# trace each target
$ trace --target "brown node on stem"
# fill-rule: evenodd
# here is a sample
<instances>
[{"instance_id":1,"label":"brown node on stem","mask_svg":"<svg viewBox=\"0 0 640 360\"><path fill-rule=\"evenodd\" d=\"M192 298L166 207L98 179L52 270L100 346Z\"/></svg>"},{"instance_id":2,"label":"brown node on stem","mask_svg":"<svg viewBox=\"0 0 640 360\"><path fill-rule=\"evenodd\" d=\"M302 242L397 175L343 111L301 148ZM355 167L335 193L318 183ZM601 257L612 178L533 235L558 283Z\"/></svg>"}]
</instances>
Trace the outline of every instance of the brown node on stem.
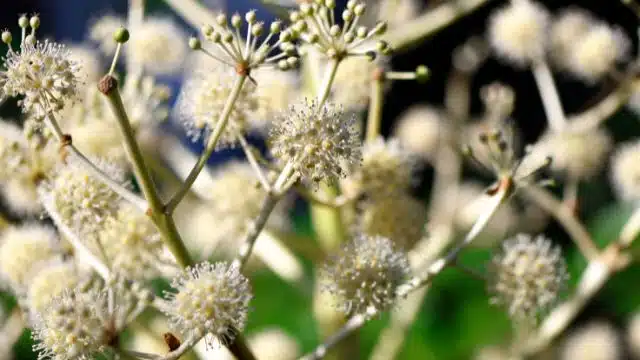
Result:
<instances>
[{"instance_id":1,"label":"brown node on stem","mask_svg":"<svg viewBox=\"0 0 640 360\"><path fill-rule=\"evenodd\" d=\"M98 90L102 93L106 95L107 95L112 91L117 88L118 84L117 80L114 76L107 74L99 81L98 86Z\"/></svg>"},{"instance_id":2,"label":"brown node on stem","mask_svg":"<svg viewBox=\"0 0 640 360\"><path fill-rule=\"evenodd\" d=\"M235 69L236 73L242 76L249 76L250 74L250 69L247 65L247 64L243 62L240 62L236 64Z\"/></svg>"},{"instance_id":3,"label":"brown node on stem","mask_svg":"<svg viewBox=\"0 0 640 360\"><path fill-rule=\"evenodd\" d=\"M378 67L374 69L372 73L372 80L377 81L383 81L385 77L385 73L384 69Z\"/></svg>"},{"instance_id":4,"label":"brown node on stem","mask_svg":"<svg viewBox=\"0 0 640 360\"><path fill-rule=\"evenodd\" d=\"M169 351L174 351L178 349L180 347L181 343L179 339L176 336L169 332L163 334L163 338L169 349Z\"/></svg>"}]
</instances>

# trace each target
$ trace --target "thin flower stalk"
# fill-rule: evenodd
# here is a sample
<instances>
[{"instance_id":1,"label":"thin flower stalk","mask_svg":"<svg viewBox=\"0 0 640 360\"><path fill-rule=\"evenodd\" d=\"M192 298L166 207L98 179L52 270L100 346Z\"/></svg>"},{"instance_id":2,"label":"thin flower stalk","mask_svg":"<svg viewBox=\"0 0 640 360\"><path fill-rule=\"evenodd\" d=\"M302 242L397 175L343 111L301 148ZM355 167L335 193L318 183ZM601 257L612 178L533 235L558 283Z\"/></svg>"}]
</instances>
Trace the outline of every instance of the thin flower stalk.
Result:
<instances>
[{"instance_id":1,"label":"thin flower stalk","mask_svg":"<svg viewBox=\"0 0 640 360\"><path fill-rule=\"evenodd\" d=\"M383 85L385 73L379 69L372 75L371 90L369 104L366 133L366 141L370 142L375 140L379 136L381 123L384 92Z\"/></svg>"},{"instance_id":2,"label":"thin flower stalk","mask_svg":"<svg viewBox=\"0 0 640 360\"><path fill-rule=\"evenodd\" d=\"M247 78L247 75L238 75L233 86L232 92L230 93L226 103L216 125L208 139L206 146L196 163L186 178L184 183L172 197L166 205L166 212L171 214L186 195L211 156L215 150L219 139L225 129L227 123L236 101Z\"/></svg>"},{"instance_id":3,"label":"thin flower stalk","mask_svg":"<svg viewBox=\"0 0 640 360\"><path fill-rule=\"evenodd\" d=\"M550 128L555 131L562 131L567 125L567 121L551 71L545 60L537 60L532 65L532 72L540 94L545 112Z\"/></svg>"},{"instance_id":4,"label":"thin flower stalk","mask_svg":"<svg viewBox=\"0 0 640 360\"><path fill-rule=\"evenodd\" d=\"M598 255L599 251L590 235L580 221L576 218L575 213L562 202L557 199L548 191L540 187L532 187L523 188L524 195L551 215L560 223L570 236L582 254L589 260L595 259Z\"/></svg>"},{"instance_id":5,"label":"thin flower stalk","mask_svg":"<svg viewBox=\"0 0 640 360\"><path fill-rule=\"evenodd\" d=\"M147 202L139 196L132 192L121 184L111 178L110 176L100 169L79 150L73 143L72 139L68 134L64 134L53 114L50 114L45 117L45 122L58 142L60 142L62 146L70 150L73 156L77 157L80 161L91 173L108 186L115 192L131 203L142 211L145 211L148 207Z\"/></svg>"}]
</instances>

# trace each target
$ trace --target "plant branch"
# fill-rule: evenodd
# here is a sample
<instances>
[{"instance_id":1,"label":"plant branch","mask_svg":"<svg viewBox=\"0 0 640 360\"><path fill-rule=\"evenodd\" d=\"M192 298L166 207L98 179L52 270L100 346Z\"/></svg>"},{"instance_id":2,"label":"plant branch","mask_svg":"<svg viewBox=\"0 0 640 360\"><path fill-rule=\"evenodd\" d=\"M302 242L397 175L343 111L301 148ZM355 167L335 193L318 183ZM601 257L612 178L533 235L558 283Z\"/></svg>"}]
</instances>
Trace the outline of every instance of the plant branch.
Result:
<instances>
[{"instance_id":1,"label":"plant branch","mask_svg":"<svg viewBox=\"0 0 640 360\"><path fill-rule=\"evenodd\" d=\"M116 118L122 134L127 155L134 169L134 172L143 192L149 203L149 208L146 212L158 228L163 236L163 240L176 259L179 264L184 267L194 264L178 232L171 214L167 212L157 192L149 171L144 162L144 159L136 140L134 131L131 125L122 101L117 84L117 80L112 75L106 75L100 82L99 87L100 91L105 95L110 104Z\"/></svg>"},{"instance_id":2,"label":"plant branch","mask_svg":"<svg viewBox=\"0 0 640 360\"><path fill-rule=\"evenodd\" d=\"M550 69L545 60L537 60L532 65L532 72L542 100L543 106L549 127L554 131L561 131L566 127L567 122L560 98Z\"/></svg>"},{"instance_id":3,"label":"plant branch","mask_svg":"<svg viewBox=\"0 0 640 360\"><path fill-rule=\"evenodd\" d=\"M74 155L87 170L100 181L106 185L123 198L144 212L148 207L147 202L143 199L113 179L98 167L90 160L78 149L73 145L71 136L63 133L58 123L53 114L49 114L45 119L45 122L57 140L59 142Z\"/></svg>"},{"instance_id":4,"label":"plant branch","mask_svg":"<svg viewBox=\"0 0 640 360\"><path fill-rule=\"evenodd\" d=\"M444 2L444 3L408 22L391 30L383 37L391 46L396 51L406 50L418 44L426 38L443 29L458 19L471 13L492 0L453 0Z\"/></svg>"},{"instance_id":5,"label":"plant branch","mask_svg":"<svg viewBox=\"0 0 640 360\"><path fill-rule=\"evenodd\" d=\"M205 149L188 175L183 185L174 195L166 205L166 212L170 214L174 211L177 206L188 192L202 170L215 149L219 139L225 129L236 101L240 94L247 77L246 75L239 75L235 80L231 93L229 95L215 127L209 137Z\"/></svg>"},{"instance_id":6,"label":"plant branch","mask_svg":"<svg viewBox=\"0 0 640 360\"><path fill-rule=\"evenodd\" d=\"M249 257L253 249L255 243L260 233L266 224L270 214L277 204L280 197L272 193L268 193L262 204L260 212L257 217L249 227L249 229L245 236L239 249L238 256L232 261L232 266L237 266L242 269Z\"/></svg>"},{"instance_id":7,"label":"plant branch","mask_svg":"<svg viewBox=\"0 0 640 360\"><path fill-rule=\"evenodd\" d=\"M376 69L374 74L372 74L371 88L368 113L366 133L366 142L373 142L380 134L383 102L384 100L383 86L384 78L384 73L382 69Z\"/></svg>"},{"instance_id":8,"label":"plant branch","mask_svg":"<svg viewBox=\"0 0 640 360\"><path fill-rule=\"evenodd\" d=\"M543 321L537 333L527 341L522 350L525 355L532 355L544 349L561 333L565 330L594 295L595 296L613 274L627 266L629 262L624 252L640 234L640 208L636 208L621 231L617 240L612 243L594 259L590 262L580 279L575 292L573 296L555 308Z\"/></svg>"},{"instance_id":9,"label":"plant branch","mask_svg":"<svg viewBox=\"0 0 640 360\"><path fill-rule=\"evenodd\" d=\"M572 129L578 130L586 130L595 128L614 114L627 102L633 93L637 91L640 84L640 80L636 79L632 74L624 81L608 95L595 105L581 113L569 117L569 122Z\"/></svg>"},{"instance_id":10,"label":"plant branch","mask_svg":"<svg viewBox=\"0 0 640 360\"><path fill-rule=\"evenodd\" d=\"M400 286L396 290L396 297L399 299L405 297L414 291L425 286L429 285L436 276L456 259L461 250L475 239L495 213L501 204L507 199L507 195L512 191L510 182L504 181L496 194L493 195L493 201L487 210L478 218L469 232L461 242L447 254L433 263L421 274L412 278ZM367 320L377 315L380 312L374 308L368 308L365 314L359 314L352 317L340 330L330 337L322 344L309 354L299 359L302 360L314 360L322 358L330 348L337 344L351 333L357 330L365 324Z\"/></svg>"},{"instance_id":11,"label":"plant branch","mask_svg":"<svg viewBox=\"0 0 640 360\"><path fill-rule=\"evenodd\" d=\"M147 201L152 212L158 213L163 211L162 201L159 197L149 171L146 166L135 136L135 131L132 127L124 106L118 87L118 81L112 75L107 75L100 80L99 87L100 91L105 95L111 107L123 137L123 143L129 160L132 165L136 178Z\"/></svg>"},{"instance_id":12,"label":"plant branch","mask_svg":"<svg viewBox=\"0 0 640 360\"><path fill-rule=\"evenodd\" d=\"M318 92L317 100L318 102L318 107L322 107L327 99L330 93L334 78L337 72L338 67L341 61L338 59L334 59L332 58L326 66L322 84Z\"/></svg>"},{"instance_id":13,"label":"plant branch","mask_svg":"<svg viewBox=\"0 0 640 360\"><path fill-rule=\"evenodd\" d=\"M595 259L598 255L599 251L590 235L583 225L576 217L573 211L560 201L553 196L549 191L537 186L529 186L522 189L524 195L537 205L555 218L563 227L570 236L582 254L589 260Z\"/></svg>"},{"instance_id":14,"label":"plant branch","mask_svg":"<svg viewBox=\"0 0 640 360\"><path fill-rule=\"evenodd\" d=\"M237 138L241 146L250 165L256 174L258 178L260 183L265 191L270 192L271 190L271 186L264 173L261 167L256 159L254 154L250 146L242 134L237 134Z\"/></svg>"}]
</instances>

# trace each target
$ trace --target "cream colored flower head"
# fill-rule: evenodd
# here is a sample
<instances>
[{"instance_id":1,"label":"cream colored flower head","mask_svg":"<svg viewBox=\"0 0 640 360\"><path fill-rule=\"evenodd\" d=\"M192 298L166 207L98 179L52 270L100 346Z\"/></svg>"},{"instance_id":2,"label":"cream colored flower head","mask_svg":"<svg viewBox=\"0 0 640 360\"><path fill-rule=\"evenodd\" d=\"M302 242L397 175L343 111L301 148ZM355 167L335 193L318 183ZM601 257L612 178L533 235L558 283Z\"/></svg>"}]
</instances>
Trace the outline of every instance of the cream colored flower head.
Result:
<instances>
[{"instance_id":1,"label":"cream colored flower head","mask_svg":"<svg viewBox=\"0 0 640 360\"><path fill-rule=\"evenodd\" d=\"M497 55L516 65L522 66L527 65L533 61L544 58L547 44L547 27L549 23L548 11L539 3L528 0L514 1L494 12L490 19L488 33L489 40Z\"/></svg>"},{"instance_id":2,"label":"cream colored flower head","mask_svg":"<svg viewBox=\"0 0 640 360\"><path fill-rule=\"evenodd\" d=\"M199 71L188 79L181 92L177 107L178 114L188 133L195 141L202 136L208 137L216 126L228 98L232 91L237 75L232 68L224 66L216 66L204 71ZM259 103L255 85L249 81L245 81L227 122L225 129L222 133L218 142L218 148L228 147L236 144L238 134L244 134L249 128L248 124L256 114Z\"/></svg>"},{"instance_id":3,"label":"cream colored flower head","mask_svg":"<svg viewBox=\"0 0 640 360\"><path fill-rule=\"evenodd\" d=\"M622 349L622 340L618 330L610 324L603 322L591 322L570 332L562 347L560 360L567 360L579 359L583 360L618 360L623 358Z\"/></svg>"},{"instance_id":4,"label":"cream colored flower head","mask_svg":"<svg viewBox=\"0 0 640 360\"><path fill-rule=\"evenodd\" d=\"M394 129L394 134L404 148L413 153L426 160L433 160L438 150L439 146L446 144L448 129L446 120L441 111L430 106L420 105L408 108L399 118Z\"/></svg>"},{"instance_id":5,"label":"cream colored flower head","mask_svg":"<svg viewBox=\"0 0 640 360\"><path fill-rule=\"evenodd\" d=\"M156 17L146 17L141 23L134 26L129 29L131 36L126 48L127 61L131 62L135 66L139 66L147 72L151 74L171 74L180 71L188 53L187 36L183 29L177 25L174 21L168 18Z\"/></svg>"}]
</instances>

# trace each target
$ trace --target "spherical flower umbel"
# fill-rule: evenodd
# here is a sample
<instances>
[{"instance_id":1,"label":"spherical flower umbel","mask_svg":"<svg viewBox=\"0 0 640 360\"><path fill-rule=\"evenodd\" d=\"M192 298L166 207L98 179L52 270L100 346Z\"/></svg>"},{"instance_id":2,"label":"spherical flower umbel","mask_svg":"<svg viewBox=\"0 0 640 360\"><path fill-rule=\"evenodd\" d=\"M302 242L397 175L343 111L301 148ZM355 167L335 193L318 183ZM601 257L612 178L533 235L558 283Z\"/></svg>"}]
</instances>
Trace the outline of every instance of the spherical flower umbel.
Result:
<instances>
[{"instance_id":1,"label":"spherical flower umbel","mask_svg":"<svg viewBox=\"0 0 640 360\"><path fill-rule=\"evenodd\" d=\"M554 246L550 240L541 235L534 237L527 234L519 234L504 242L499 252L495 254L490 263L490 276L489 290L492 295L491 302L505 307L509 314L514 320L529 323L535 323L539 315L555 303L568 278L566 266L559 247Z\"/></svg>"},{"instance_id":2,"label":"spherical flower umbel","mask_svg":"<svg viewBox=\"0 0 640 360\"><path fill-rule=\"evenodd\" d=\"M491 16L488 31L489 40L498 55L517 65L525 65L533 61L541 59L545 56L547 41L547 29L549 18L547 10L541 5L532 1L525 0L511 2L506 6L498 10Z\"/></svg>"},{"instance_id":3,"label":"spherical flower umbel","mask_svg":"<svg viewBox=\"0 0 640 360\"><path fill-rule=\"evenodd\" d=\"M382 66L379 61L371 61L365 57L347 57L341 62L335 75L331 98L335 102L343 105L349 109L360 110L367 106L371 92L371 85L374 73L378 68Z\"/></svg>"},{"instance_id":4,"label":"spherical flower umbel","mask_svg":"<svg viewBox=\"0 0 640 360\"><path fill-rule=\"evenodd\" d=\"M114 271L126 276L131 279L142 280L150 280L159 275L163 265L173 263L165 256L165 249L159 232L148 216L129 203L122 203L115 217L111 217L106 220L104 229L99 235L105 254L109 259Z\"/></svg>"},{"instance_id":5,"label":"spherical flower umbel","mask_svg":"<svg viewBox=\"0 0 640 360\"><path fill-rule=\"evenodd\" d=\"M358 133L356 129L354 116L345 115L342 109L330 103L320 105L314 101L307 101L295 106L291 105L288 112L281 113L275 121L269 135L269 144L272 155L284 164L290 163L305 181L316 184L324 179L333 180L347 175L353 166L359 163L361 159L361 147Z\"/></svg>"},{"instance_id":6,"label":"spherical flower umbel","mask_svg":"<svg viewBox=\"0 0 640 360\"><path fill-rule=\"evenodd\" d=\"M142 22L130 28L131 38L126 49L127 60L153 74L170 74L179 71L186 57L188 49L185 40L187 37L183 30L172 20L168 18L154 17L146 17ZM107 38L111 41L111 35Z\"/></svg>"},{"instance_id":7,"label":"spherical flower umbel","mask_svg":"<svg viewBox=\"0 0 640 360\"><path fill-rule=\"evenodd\" d=\"M223 343L227 343L233 340L235 332L243 329L247 319L249 302L252 297L249 282L245 276L241 274L238 267L222 262L215 263L203 262L187 269L173 280L171 286L178 291L174 293L167 293L169 304L165 311L170 318L172 326L183 335L198 338L204 337L210 348L216 340Z\"/></svg>"},{"instance_id":8,"label":"spherical flower umbel","mask_svg":"<svg viewBox=\"0 0 640 360\"><path fill-rule=\"evenodd\" d=\"M617 194L624 200L636 200L640 199L640 141L621 144L615 152L612 158L611 165L611 179Z\"/></svg>"},{"instance_id":9,"label":"spherical flower umbel","mask_svg":"<svg viewBox=\"0 0 640 360\"><path fill-rule=\"evenodd\" d=\"M207 208L213 215L207 224L209 228L213 227L217 229L215 233L208 232L206 238L212 247L219 246L217 250L232 250L235 254L237 245L252 225L253 221L261 211L262 204L267 194L259 184L254 171L247 162L235 161L230 161L216 168L212 175L212 185L206 189ZM281 229L287 226L287 201L280 201L269 217L266 227L270 229L277 228ZM205 256L211 255L206 251Z\"/></svg>"},{"instance_id":10,"label":"spherical flower umbel","mask_svg":"<svg viewBox=\"0 0 640 360\"><path fill-rule=\"evenodd\" d=\"M391 196L383 198L374 198L373 201L363 201L356 217L356 221L355 228L358 232L372 236L376 235L389 238L398 249L409 250L421 239L424 234L424 227L427 217L427 209L421 202L404 193L398 193Z\"/></svg>"},{"instance_id":11,"label":"spherical flower umbel","mask_svg":"<svg viewBox=\"0 0 640 360\"><path fill-rule=\"evenodd\" d=\"M225 106L227 99L232 91L235 75L232 69L225 67L220 66L212 68L206 72L199 72L189 79L183 87L177 107L179 115L190 136L196 140L203 134L207 135L214 129ZM218 143L218 147L230 146L236 143L238 134L242 134L247 130L250 118L254 116L259 104L255 85L247 81L243 86L231 112L225 129L222 133Z\"/></svg>"},{"instance_id":12,"label":"spherical flower umbel","mask_svg":"<svg viewBox=\"0 0 640 360\"><path fill-rule=\"evenodd\" d=\"M4 230L0 239L0 277L6 280L19 292L23 291L30 281L37 267L41 264L49 261L55 257L57 252L55 243L58 241L54 230L50 227L34 224L25 224L17 227L10 227Z\"/></svg>"},{"instance_id":13,"label":"spherical flower umbel","mask_svg":"<svg viewBox=\"0 0 640 360\"><path fill-rule=\"evenodd\" d=\"M78 288L71 291L66 291L52 299L46 309L38 313L33 332L33 337L36 342L33 349L39 353L38 359L67 360L79 359L84 360L92 359L95 355L105 350L111 336L107 330L107 303L105 294L96 290L83 291Z\"/></svg>"},{"instance_id":14,"label":"spherical flower umbel","mask_svg":"<svg viewBox=\"0 0 640 360\"><path fill-rule=\"evenodd\" d=\"M603 322L592 322L573 331L565 341L561 353L560 360L567 360L579 359L584 360L617 360L625 358L622 353L623 346L621 337L618 331L611 324Z\"/></svg>"},{"instance_id":15,"label":"spherical flower umbel","mask_svg":"<svg viewBox=\"0 0 640 360\"><path fill-rule=\"evenodd\" d=\"M409 265L407 257L404 252L396 250L391 240L380 236L373 236L359 235L342 247L337 255L330 258L323 268L323 289L337 296L340 302L338 308L349 315L366 314L373 310L382 311L390 307L396 301L396 290L403 282L409 273Z\"/></svg>"},{"instance_id":16,"label":"spherical flower umbel","mask_svg":"<svg viewBox=\"0 0 640 360\"><path fill-rule=\"evenodd\" d=\"M102 228L109 217L114 217L120 205L120 196L107 185L92 174L76 159L69 156L67 164L60 167L53 176L41 185L39 191L41 198L48 212L55 212L63 224L73 230L81 239L89 241L97 237L97 232ZM117 181L124 182L124 172L117 167L103 160L98 166Z\"/></svg>"},{"instance_id":17,"label":"spherical flower umbel","mask_svg":"<svg viewBox=\"0 0 640 360\"><path fill-rule=\"evenodd\" d=\"M405 149L426 160L430 160L434 159L437 153L439 146L446 144L448 128L446 118L440 110L430 106L414 106L407 109L398 119L394 131L394 135Z\"/></svg>"},{"instance_id":18,"label":"spherical flower umbel","mask_svg":"<svg viewBox=\"0 0 640 360\"><path fill-rule=\"evenodd\" d=\"M522 167L526 169L529 163L539 163L541 159L548 158L552 159L550 166L552 170L566 176L577 179L587 179L600 171L612 146L612 139L608 132L604 129L599 128L583 131L577 131L567 130L559 132L547 132L537 143L530 147L530 154L524 159Z\"/></svg>"},{"instance_id":19,"label":"spherical flower umbel","mask_svg":"<svg viewBox=\"0 0 640 360\"><path fill-rule=\"evenodd\" d=\"M325 56L329 58L340 60L349 55L361 55L366 54L375 56L375 52L386 54L391 50L386 42L380 41L374 46L370 43L386 31L386 23L380 22L370 29L359 24L360 18L364 15L366 7L364 1L352 0L348 1L344 10L341 15L343 22L340 26L334 13L336 6L336 0L323 0L325 1L301 2L297 11L290 12L290 19L293 24L291 28L294 36L299 37L305 42L315 47Z\"/></svg>"},{"instance_id":20,"label":"spherical flower umbel","mask_svg":"<svg viewBox=\"0 0 640 360\"><path fill-rule=\"evenodd\" d=\"M230 17L223 13L216 15L214 24L205 24L201 29L204 38L215 45L214 51L210 51L205 48L200 40L194 37L190 39L189 44L192 49L201 51L210 57L235 69L240 75L249 75L251 70L263 65L275 64L282 70L288 70L297 65L296 48L292 41L294 40L291 31L284 30L281 21L273 21L266 30L264 23L257 20L257 14L255 10L249 10L243 17L237 13ZM247 29L246 36L243 40L240 35L240 29L246 21ZM271 44L269 42L274 36L279 38ZM282 51L277 54L271 54L277 49ZM267 33L262 42L258 39Z\"/></svg>"},{"instance_id":21,"label":"spherical flower umbel","mask_svg":"<svg viewBox=\"0 0 640 360\"><path fill-rule=\"evenodd\" d=\"M568 54L567 61L567 69L580 78L588 82L593 82L601 78L614 68L617 62L623 60L626 56L630 46L626 35L619 29L614 28L605 23L595 23L576 41Z\"/></svg>"},{"instance_id":22,"label":"spherical flower umbel","mask_svg":"<svg viewBox=\"0 0 640 360\"><path fill-rule=\"evenodd\" d=\"M20 103L22 110L41 120L50 113L61 109L66 102L75 96L79 84L78 77L79 66L71 58L69 50L63 45L48 41L41 42L36 40L35 35L36 25L29 35L23 37L18 51L13 50L10 46L4 59L3 64L6 70L0 72L0 98L24 96ZM39 24L39 20L35 15L30 23ZM26 25L23 30L26 32Z\"/></svg>"},{"instance_id":23,"label":"spherical flower umbel","mask_svg":"<svg viewBox=\"0 0 640 360\"><path fill-rule=\"evenodd\" d=\"M345 191L349 196L365 195L369 197L380 198L384 198L408 191L411 185L414 163L409 153L402 148L397 140L393 139L385 141L381 136L374 141L366 144L362 147L362 161L361 166L345 179L344 184Z\"/></svg>"},{"instance_id":24,"label":"spherical flower umbel","mask_svg":"<svg viewBox=\"0 0 640 360\"><path fill-rule=\"evenodd\" d=\"M82 272L75 263L71 262L57 261L53 261L40 269L33 277L29 284L25 299L25 303L30 311L35 312L39 312L44 311L52 299L66 291L71 291L84 281L89 279L88 274Z\"/></svg>"}]
</instances>

